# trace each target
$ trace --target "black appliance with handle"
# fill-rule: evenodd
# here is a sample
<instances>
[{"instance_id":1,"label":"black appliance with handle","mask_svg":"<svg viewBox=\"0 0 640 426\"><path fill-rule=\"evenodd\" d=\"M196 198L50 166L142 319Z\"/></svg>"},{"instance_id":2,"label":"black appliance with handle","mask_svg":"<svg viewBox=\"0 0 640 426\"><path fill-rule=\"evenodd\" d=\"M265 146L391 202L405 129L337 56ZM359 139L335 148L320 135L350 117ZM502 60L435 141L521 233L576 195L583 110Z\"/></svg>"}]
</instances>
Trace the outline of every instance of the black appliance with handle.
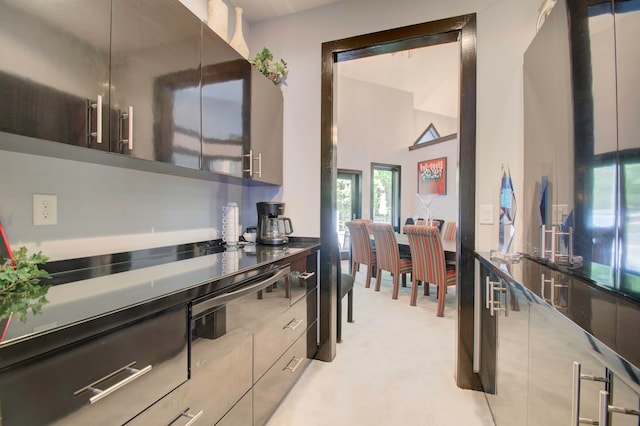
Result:
<instances>
[{"instance_id":1,"label":"black appliance with handle","mask_svg":"<svg viewBox=\"0 0 640 426\"><path fill-rule=\"evenodd\" d=\"M294 232L290 218L283 216L285 204L281 202L257 202L258 227L257 232L257 243L268 245L281 245L288 244L289 240L288 235Z\"/></svg>"}]
</instances>

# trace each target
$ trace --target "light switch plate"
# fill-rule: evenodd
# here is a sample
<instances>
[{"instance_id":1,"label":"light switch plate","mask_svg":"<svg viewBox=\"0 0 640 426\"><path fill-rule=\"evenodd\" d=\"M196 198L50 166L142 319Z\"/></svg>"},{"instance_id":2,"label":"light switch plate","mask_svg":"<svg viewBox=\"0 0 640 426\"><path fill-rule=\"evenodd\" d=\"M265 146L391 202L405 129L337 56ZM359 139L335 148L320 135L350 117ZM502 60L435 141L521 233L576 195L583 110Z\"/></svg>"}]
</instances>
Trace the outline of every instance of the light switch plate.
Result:
<instances>
[{"instance_id":1,"label":"light switch plate","mask_svg":"<svg viewBox=\"0 0 640 426\"><path fill-rule=\"evenodd\" d=\"M480 224L493 224L494 218L494 206L492 205L480 205L479 214L479 218Z\"/></svg>"}]
</instances>

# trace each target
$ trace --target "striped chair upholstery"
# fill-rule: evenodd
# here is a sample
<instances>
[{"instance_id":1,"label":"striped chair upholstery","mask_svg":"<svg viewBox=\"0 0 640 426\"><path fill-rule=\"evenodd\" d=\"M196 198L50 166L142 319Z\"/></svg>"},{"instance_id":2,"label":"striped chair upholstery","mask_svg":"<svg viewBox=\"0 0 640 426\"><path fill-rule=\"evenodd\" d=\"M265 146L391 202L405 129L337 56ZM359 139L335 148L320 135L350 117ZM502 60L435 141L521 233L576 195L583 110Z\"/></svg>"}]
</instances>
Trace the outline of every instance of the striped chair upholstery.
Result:
<instances>
[{"instance_id":1,"label":"striped chair upholstery","mask_svg":"<svg viewBox=\"0 0 640 426\"><path fill-rule=\"evenodd\" d=\"M393 276L393 289L392 298L397 300L399 289L399 277L411 272L412 268L412 263L411 259L401 258L399 252L395 231L392 225L380 223L373 223L367 226L372 231L376 246L377 264L377 273L375 290L379 292L380 286L382 269L390 272Z\"/></svg>"},{"instance_id":2,"label":"striped chair upholstery","mask_svg":"<svg viewBox=\"0 0 640 426\"><path fill-rule=\"evenodd\" d=\"M415 307L417 298L417 285L419 280L425 283L425 294L428 294L428 288L429 284L433 284L437 286L438 290L438 301L437 316L442 317L444 312L444 305L446 290L446 286L456 285L456 271L453 267L446 268L444 252L439 232L437 227L422 226L414 225L405 225L403 230L407 235L412 256L412 261L413 267L412 272L413 284L410 304Z\"/></svg>"},{"instance_id":3,"label":"striped chair upholstery","mask_svg":"<svg viewBox=\"0 0 640 426\"><path fill-rule=\"evenodd\" d=\"M457 226L455 222L446 222L444 226L444 230L442 236L444 240L454 241L456 240L457 230Z\"/></svg>"},{"instance_id":4,"label":"striped chair upholstery","mask_svg":"<svg viewBox=\"0 0 640 426\"><path fill-rule=\"evenodd\" d=\"M352 275L355 279L356 272L361 264L367 265L366 287L369 288L370 286L372 271L376 266L376 254L373 249L367 227L367 224L371 222L367 220L355 220L344 223L349 230L351 243L351 257L352 261L351 270Z\"/></svg>"}]
</instances>

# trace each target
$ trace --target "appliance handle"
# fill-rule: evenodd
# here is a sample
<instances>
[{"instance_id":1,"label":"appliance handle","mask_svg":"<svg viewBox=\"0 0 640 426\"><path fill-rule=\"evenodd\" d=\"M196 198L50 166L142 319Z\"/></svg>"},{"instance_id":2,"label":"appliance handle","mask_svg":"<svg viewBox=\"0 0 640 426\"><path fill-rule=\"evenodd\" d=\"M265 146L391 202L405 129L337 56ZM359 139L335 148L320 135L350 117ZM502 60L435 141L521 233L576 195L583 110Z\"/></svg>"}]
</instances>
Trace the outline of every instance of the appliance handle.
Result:
<instances>
[{"instance_id":1,"label":"appliance handle","mask_svg":"<svg viewBox=\"0 0 640 426\"><path fill-rule=\"evenodd\" d=\"M287 225L285 225L285 234L288 235L292 234L293 232L292 222L291 222L290 218L283 218L286 224L288 223L288 227Z\"/></svg>"},{"instance_id":2,"label":"appliance handle","mask_svg":"<svg viewBox=\"0 0 640 426\"><path fill-rule=\"evenodd\" d=\"M265 289L290 273L290 268L288 265L287 267L280 269L274 274L265 279L237 290L214 297L198 303L194 303L192 307L192 316L196 316L203 312L220 305L227 303L232 300Z\"/></svg>"}]
</instances>

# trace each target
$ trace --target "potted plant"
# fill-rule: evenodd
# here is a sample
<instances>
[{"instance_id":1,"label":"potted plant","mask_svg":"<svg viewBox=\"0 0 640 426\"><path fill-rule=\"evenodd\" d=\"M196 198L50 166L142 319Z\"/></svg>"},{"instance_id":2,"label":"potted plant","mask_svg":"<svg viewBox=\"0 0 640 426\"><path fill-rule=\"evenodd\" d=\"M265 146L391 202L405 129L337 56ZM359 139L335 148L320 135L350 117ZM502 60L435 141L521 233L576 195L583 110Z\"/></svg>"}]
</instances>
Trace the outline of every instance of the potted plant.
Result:
<instances>
[{"instance_id":1,"label":"potted plant","mask_svg":"<svg viewBox=\"0 0 640 426\"><path fill-rule=\"evenodd\" d=\"M273 55L267 47L264 47L262 52L256 54L255 59L248 61L252 64L264 75L276 85L282 84L286 78L288 73L287 64L283 59L273 63Z\"/></svg>"},{"instance_id":2,"label":"potted plant","mask_svg":"<svg viewBox=\"0 0 640 426\"><path fill-rule=\"evenodd\" d=\"M22 247L18 250L13 252L13 257L6 260L0 268L0 321L8 320L16 314L21 321L26 322L27 318L27 313L30 309L34 315L39 313L44 305L48 302L45 296L50 286L46 284L40 284L41 279L51 278L47 271L39 269L38 265L45 264L48 258L40 252L28 255L26 247Z\"/></svg>"}]
</instances>

